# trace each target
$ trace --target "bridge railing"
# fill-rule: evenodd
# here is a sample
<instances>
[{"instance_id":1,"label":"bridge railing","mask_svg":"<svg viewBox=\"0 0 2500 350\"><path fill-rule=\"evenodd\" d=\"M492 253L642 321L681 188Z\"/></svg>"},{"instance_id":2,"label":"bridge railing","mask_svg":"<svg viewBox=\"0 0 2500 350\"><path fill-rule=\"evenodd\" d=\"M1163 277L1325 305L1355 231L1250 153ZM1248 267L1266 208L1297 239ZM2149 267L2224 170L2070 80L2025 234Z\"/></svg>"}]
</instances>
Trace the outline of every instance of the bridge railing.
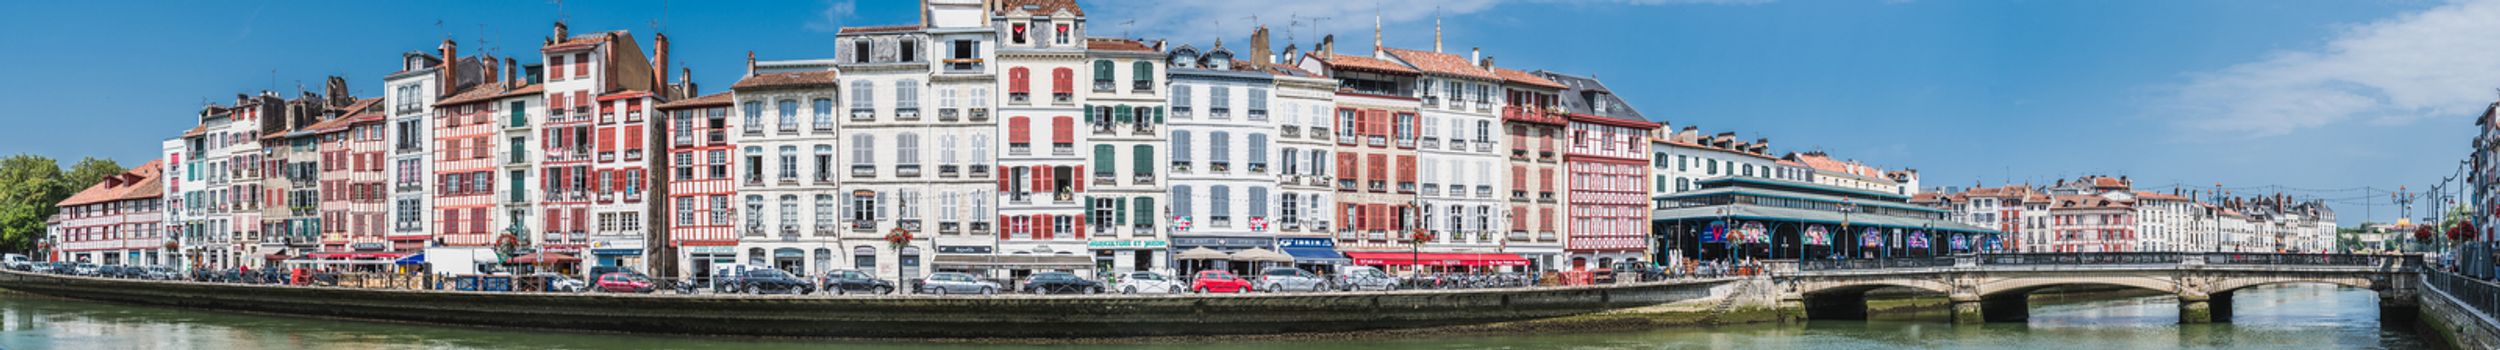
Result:
<instances>
[{"instance_id":1,"label":"bridge railing","mask_svg":"<svg viewBox=\"0 0 2500 350\"><path fill-rule=\"evenodd\" d=\"M2464 306L2487 317L2500 316L2500 285L2444 271L2431 271L2423 274L2426 286L2463 302Z\"/></svg>"},{"instance_id":2,"label":"bridge railing","mask_svg":"<svg viewBox=\"0 0 2500 350\"><path fill-rule=\"evenodd\" d=\"M2060 253L2042 254L2038 253L2018 254L1981 254L1978 264L1983 265L2007 265L2014 266L2037 265L2130 265L2153 264L2177 264L2186 260L2184 254L2174 253L2150 253L2115 252L2111 253Z\"/></svg>"},{"instance_id":3,"label":"bridge railing","mask_svg":"<svg viewBox=\"0 0 2500 350\"><path fill-rule=\"evenodd\" d=\"M1956 258L1950 257L1923 257L1921 258L1864 259L1846 260L1809 260L1799 264L1800 270L1809 271L1855 270L1872 269L1925 268L1955 266Z\"/></svg>"},{"instance_id":4,"label":"bridge railing","mask_svg":"<svg viewBox=\"0 0 2500 350\"><path fill-rule=\"evenodd\" d=\"M2240 253L2119 252L2104 253L2028 253L1984 254L1938 257L1875 259L1811 260L1798 263L1801 271L1819 271L1951 267L1959 260L1967 260L1971 266L2003 266L2007 267L2050 266L2165 265L2258 266L2372 267L2382 271L2418 271L2423 267L2419 256L2408 255L2304 254Z\"/></svg>"}]
</instances>

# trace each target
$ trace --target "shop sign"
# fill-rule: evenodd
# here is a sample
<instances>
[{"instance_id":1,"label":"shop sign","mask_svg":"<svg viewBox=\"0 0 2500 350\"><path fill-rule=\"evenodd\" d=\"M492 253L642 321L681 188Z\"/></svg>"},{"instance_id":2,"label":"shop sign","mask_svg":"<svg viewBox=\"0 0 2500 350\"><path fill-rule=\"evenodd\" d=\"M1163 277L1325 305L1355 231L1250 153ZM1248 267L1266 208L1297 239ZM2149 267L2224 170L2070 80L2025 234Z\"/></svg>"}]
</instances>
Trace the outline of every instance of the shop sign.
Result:
<instances>
[{"instance_id":1,"label":"shop sign","mask_svg":"<svg viewBox=\"0 0 2500 350\"><path fill-rule=\"evenodd\" d=\"M937 247L938 254L989 254L993 252L993 247L989 246L946 246L942 245Z\"/></svg>"},{"instance_id":2,"label":"shop sign","mask_svg":"<svg viewBox=\"0 0 2500 350\"><path fill-rule=\"evenodd\" d=\"M1277 238L1277 246L1280 248L1334 248L1334 243L1333 239L1325 238Z\"/></svg>"},{"instance_id":3,"label":"shop sign","mask_svg":"<svg viewBox=\"0 0 2500 350\"><path fill-rule=\"evenodd\" d=\"M1116 240L1112 241L1088 241L1088 249L1156 249L1165 248L1169 246L1168 242L1161 240Z\"/></svg>"}]
</instances>

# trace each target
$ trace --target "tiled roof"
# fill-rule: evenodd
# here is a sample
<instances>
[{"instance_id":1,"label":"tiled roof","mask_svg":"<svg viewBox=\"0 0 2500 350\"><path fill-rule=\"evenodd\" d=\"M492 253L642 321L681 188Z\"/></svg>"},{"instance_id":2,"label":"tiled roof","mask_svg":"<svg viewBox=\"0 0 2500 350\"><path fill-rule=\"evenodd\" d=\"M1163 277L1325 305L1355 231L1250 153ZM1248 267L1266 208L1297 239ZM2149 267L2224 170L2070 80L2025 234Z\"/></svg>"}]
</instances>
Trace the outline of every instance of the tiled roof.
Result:
<instances>
[{"instance_id":1,"label":"tiled roof","mask_svg":"<svg viewBox=\"0 0 2500 350\"><path fill-rule=\"evenodd\" d=\"M2157 192L2135 192L2135 194L2138 198L2148 200L2160 200L2183 201L2188 201L2188 198L2181 196Z\"/></svg>"},{"instance_id":2,"label":"tiled roof","mask_svg":"<svg viewBox=\"0 0 2500 350\"><path fill-rule=\"evenodd\" d=\"M1404 65L1389 61L1365 56L1336 54L1313 54L1331 69L1346 69L1363 70L1388 73L1419 74L1420 72Z\"/></svg>"},{"instance_id":3,"label":"tiled roof","mask_svg":"<svg viewBox=\"0 0 2500 350\"><path fill-rule=\"evenodd\" d=\"M672 109L692 107L699 107L719 105L728 105L732 103L732 94L728 92L723 92L682 100L665 103L655 106L655 108L662 109Z\"/></svg>"},{"instance_id":4,"label":"tiled roof","mask_svg":"<svg viewBox=\"0 0 2500 350\"><path fill-rule=\"evenodd\" d=\"M1014 10L1021 9L1027 6L1033 6L1033 10L1027 10L1028 13L1036 15L1048 15L1063 9L1076 16L1085 16L1082 10L1075 0L996 0L997 8L996 14L1002 15Z\"/></svg>"},{"instance_id":5,"label":"tiled roof","mask_svg":"<svg viewBox=\"0 0 2500 350\"><path fill-rule=\"evenodd\" d=\"M318 133L330 132L344 129L348 126L360 121L359 119L379 119L383 113L366 111L383 100L379 98L367 98L358 100L344 109L349 113L340 117L322 121L306 127L307 131Z\"/></svg>"},{"instance_id":6,"label":"tiled roof","mask_svg":"<svg viewBox=\"0 0 2500 350\"><path fill-rule=\"evenodd\" d=\"M199 125L187 131L182 134L183 137L194 137L204 135L205 131L205 125Z\"/></svg>"},{"instance_id":7,"label":"tiled roof","mask_svg":"<svg viewBox=\"0 0 2500 350\"><path fill-rule=\"evenodd\" d=\"M1140 41L1129 39L1107 38L1088 38L1086 41L1086 49L1090 50L1109 51L1119 51L1153 53L1157 51Z\"/></svg>"},{"instance_id":8,"label":"tiled roof","mask_svg":"<svg viewBox=\"0 0 2500 350\"><path fill-rule=\"evenodd\" d=\"M2054 198L2053 209L2115 209L2132 208L2135 203L2131 201L2115 200L2097 195L2074 195L2070 196L2058 196Z\"/></svg>"},{"instance_id":9,"label":"tiled roof","mask_svg":"<svg viewBox=\"0 0 2500 350\"><path fill-rule=\"evenodd\" d=\"M1446 53L1392 48L1383 48L1387 53L1425 72L1430 73L1488 80L1500 80L1500 77L1460 56Z\"/></svg>"},{"instance_id":10,"label":"tiled roof","mask_svg":"<svg viewBox=\"0 0 2500 350\"><path fill-rule=\"evenodd\" d=\"M160 178L162 160L155 160L130 169L122 173L114 175L99 183L92 185L60 202L58 206L68 206L106 202L111 201L160 197L163 193Z\"/></svg>"},{"instance_id":11,"label":"tiled roof","mask_svg":"<svg viewBox=\"0 0 2500 350\"><path fill-rule=\"evenodd\" d=\"M830 86L837 84L837 71L814 71L812 72L799 72L758 74L744 78L732 85L732 89L746 89L784 87L813 86L819 85Z\"/></svg>"},{"instance_id":12,"label":"tiled roof","mask_svg":"<svg viewBox=\"0 0 2500 350\"><path fill-rule=\"evenodd\" d=\"M1556 89L1563 89L1567 87L1553 81L1528 72L1497 67L1492 70L1500 79L1508 82L1526 85L1544 87Z\"/></svg>"},{"instance_id":13,"label":"tiled roof","mask_svg":"<svg viewBox=\"0 0 2500 350\"><path fill-rule=\"evenodd\" d=\"M1853 162L1846 162L1832 159L1826 155L1815 153L1796 153L1793 157L1806 166L1819 172L1842 173L1872 178L1878 178L1882 177L1882 172L1873 167Z\"/></svg>"},{"instance_id":14,"label":"tiled roof","mask_svg":"<svg viewBox=\"0 0 2500 350\"><path fill-rule=\"evenodd\" d=\"M525 94L535 94L543 91L543 84L534 84L513 88L507 88L500 84L487 83L489 84L480 84L467 90L444 99L434 105L439 106L451 106Z\"/></svg>"},{"instance_id":15,"label":"tiled roof","mask_svg":"<svg viewBox=\"0 0 2500 350\"><path fill-rule=\"evenodd\" d=\"M624 35L625 31L619 30L620 31L598 32L580 35L576 35L558 42L546 45L541 51L558 51L571 50L585 48L598 44L605 43L612 38L610 34Z\"/></svg>"},{"instance_id":16,"label":"tiled roof","mask_svg":"<svg viewBox=\"0 0 2500 350\"><path fill-rule=\"evenodd\" d=\"M843 27L839 29L837 34L862 34L877 33L906 32L920 29L919 25L883 25L881 26Z\"/></svg>"},{"instance_id":17,"label":"tiled roof","mask_svg":"<svg viewBox=\"0 0 2500 350\"><path fill-rule=\"evenodd\" d=\"M1565 92L1557 99L1564 109L1574 114L1582 114L1629 120L1638 120L1646 122L1647 118L1627 102L1614 94L1600 81L1593 77L1583 77L1547 71L1538 71L1533 73L1565 86ZM1602 102L1606 108L1600 112L1595 105Z\"/></svg>"}]
</instances>

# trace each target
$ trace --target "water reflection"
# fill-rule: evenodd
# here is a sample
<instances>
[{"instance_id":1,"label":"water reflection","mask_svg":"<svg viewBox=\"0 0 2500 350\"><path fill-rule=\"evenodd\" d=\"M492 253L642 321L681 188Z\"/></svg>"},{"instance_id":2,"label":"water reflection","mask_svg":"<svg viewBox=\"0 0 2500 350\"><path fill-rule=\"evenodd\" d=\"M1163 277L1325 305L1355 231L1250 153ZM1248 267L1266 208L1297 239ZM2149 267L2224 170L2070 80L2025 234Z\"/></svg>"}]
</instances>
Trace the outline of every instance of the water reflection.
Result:
<instances>
[{"instance_id":1,"label":"water reflection","mask_svg":"<svg viewBox=\"0 0 2500 350\"><path fill-rule=\"evenodd\" d=\"M2237 293L2233 323L2178 326L2175 299L2157 296L2074 302L2035 303L2031 323L1960 326L1924 321L1819 321L1804 325L1758 325L1626 333L1519 336L1486 336L1427 339L1105 346L949 345L773 340L681 338L520 331L336 321L80 302L0 293L0 349L756 349L1166 349L1217 350L1290 348L1299 350L1390 349L1870 349L2420 349L2426 346L2408 331L2380 329L2376 298L2372 291L2319 285L2248 288Z\"/></svg>"}]
</instances>

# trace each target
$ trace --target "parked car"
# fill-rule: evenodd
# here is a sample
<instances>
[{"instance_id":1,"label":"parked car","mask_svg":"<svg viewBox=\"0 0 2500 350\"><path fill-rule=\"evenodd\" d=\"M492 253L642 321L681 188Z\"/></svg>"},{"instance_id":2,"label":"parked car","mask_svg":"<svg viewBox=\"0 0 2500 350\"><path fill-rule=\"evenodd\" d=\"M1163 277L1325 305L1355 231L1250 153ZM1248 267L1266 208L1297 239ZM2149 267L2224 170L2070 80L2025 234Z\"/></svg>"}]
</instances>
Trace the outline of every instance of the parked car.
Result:
<instances>
[{"instance_id":1,"label":"parked car","mask_svg":"<svg viewBox=\"0 0 2500 350\"><path fill-rule=\"evenodd\" d=\"M1184 292L1186 286L1174 279L1160 273L1140 271L1129 273L1115 285L1115 289L1125 294L1158 293L1179 294Z\"/></svg>"},{"instance_id":2,"label":"parked car","mask_svg":"<svg viewBox=\"0 0 2500 350\"><path fill-rule=\"evenodd\" d=\"M29 270L33 268L34 263L28 256L21 254L16 254L12 253L10 254L0 255L0 260L5 260L5 268L13 270Z\"/></svg>"},{"instance_id":3,"label":"parked car","mask_svg":"<svg viewBox=\"0 0 2500 350\"><path fill-rule=\"evenodd\" d=\"M714 269L709 282L713 293L728 293L736 291L737 283L739 277L745 271L750 270L750 268L743 265L730 264L728 265L714 265Z\"/></svg>"},{"instance_id":4,"label":"parked car","mask_svg":"<svg viewBox=\"0 0 2500 350\"><path fill-rule=\"evenodd\" d=\"M1067 272L1042 272L1033 275L1025 282L1022 288L1023 292L1039 294L1079 293L1088 294L1099 294L1105 290L1104 285L1096 281L1087 280Z\"/></svg>"},{"instance_id":5,"label":"parked car","mask_svg":"<svg viewBox=\"0 0 2500 350\"><path fill-rule=\"evenodd\" d=\"M833 270L825 273L818 278L824 292L832 294L846 294L856 292L864 292L872 294L890 294L897 288L891 281L874 278L870 274L855 270Z\"/></svg>"},{"instance_id":6,"label":"parked car","mask_svg":"<svg viewBox=\"0 0 2500 350\"><path fill-rule=\"evenodd\" d=\"M44 262L40 263L33 263L29 269L30 272L43 273L56 273L61 265L56 262Z\"/></svg>"},{"instance_id":7,"label":"parked car","mask_svg":"<svg viewBox=\"0 0 2500 350\"><path fill-rule=\"evenodd\" d=\"M651 293L657 289L656 285L648 278L625 272L612 272L598 276L595 286L599 290L604 292L627 293Z\"/></svg>"},{"instance_id":8,"label":"parked car","mask_svg":"<svg viewBox=\"0 0 2500 350\"><path fill-rule=\"evenodd\" d=\"M71 267L72 274L82 276L97 276L99 272L100 266L92 263L84 262L79 262Z\"/></svg>"},{"instance_id":9,"label":"parked car","mask_svg":"<svg viewBox=\"0 0 2500 350\"><path fill-rule=\"evenodd\" d=\"M975 294L988 295L996 293L1000 288L997 283L978 279L968 274L953 272L940 272L925 278L917 284L918 292L930 294Z\"/></svg>"},{"instance_id":10,"label":"parked car","mask_svg":"<svg viewBox=\"0 0 2500 350\"><path fill-rule=\"evenodd\" d=\"M1402 282L1398 279L1389 275L1376 268L1365 266L1346 266L1339 269L1339 274L1334 282L1336 288L1345 291L1370 290L1396 290Z\"/></svg>"},{"instance_id":11,"label":"parked car","mask_svg":"<svg viewBox=\"0 0 2500 350\"><path fill-rule=\"evenodd\" d=\"M586 282L560 274L540 272L529 275L539 279L545 283L545 287L544 291L551 292L581 292L589 290Z\"/></svg>"},{"instance_id":12,"label":"parked car","mask_svg":"<svg viewBox=\"0 0 2500 350\"><path fill-rule=\"evenodd\" d=\"M161 266L153 266L145 269L147 273L145 278L153 280L176 280L181 279L180 273L173 268Z\"/></svg>"},{"instance_id":13,"label":"parked car","mask_svg":"<svg viewBox=\"0 0 2500 350\"><path fill-rule=\"evenodd\" d=\"M732 285L735 292L760 293L808 294L814 292L815 286L806 280L781 270L768 268L753 268L738 273Z\"/></svg>"},{"instance_id":14,"label":"parked car","mask_svg":"<svg viewBox=\"0 0 2500 350\"><path fill-rule=\"evenodd\" d=\"M1271 267L1262 270L1255 283L1259 290L1269 292L1304 291L1319 291L1329 289L1328 281L1313 273L1295 268L1285 267Z\"/></svg>"},{"instance_id":15,"label":"parked car","mask_svg":"<svg viewBox=\"0 0 2500 350\"><path fill-rule=\"evenodd\" d=\"M95 268L93 276L109 278L124 278L128 276L127 267L116 265L102 265Z\"/></svg>"},{"instance_id":16,"label":"parked car","mask_svg":"<svg viewBox=\"0 0 2500 350\"><path fill-rule=\"evenodd\" d=\"M1200 293L1213 293L1217 292L1234 293L1246 293L1253 290L1251 282L1235 275L1228 271L1216 270L1204 270L1197 273L1191 283L1190 290Z\"/></svg>"}]
</instances>

